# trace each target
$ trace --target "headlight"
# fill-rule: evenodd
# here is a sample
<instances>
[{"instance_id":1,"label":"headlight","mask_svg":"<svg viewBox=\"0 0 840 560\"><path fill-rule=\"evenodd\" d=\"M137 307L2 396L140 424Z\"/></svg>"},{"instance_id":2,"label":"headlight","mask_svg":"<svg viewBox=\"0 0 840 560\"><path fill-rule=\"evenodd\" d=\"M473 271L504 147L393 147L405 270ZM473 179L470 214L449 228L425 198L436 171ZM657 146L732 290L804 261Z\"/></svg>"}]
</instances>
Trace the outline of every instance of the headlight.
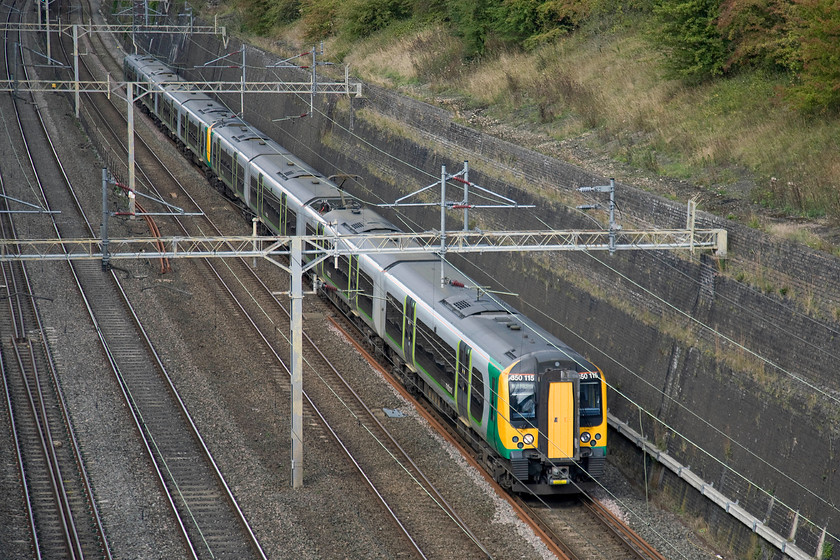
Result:
<instances>
[{"instance_id":1,"label":"headlight","mask_svg":"<svg viewBox=\"0 0 840 560\"><path fill-rule=\"evenodd\" d=\"M534 440L534 436L532 434L528 433L523 436L523 442L527 445L529 445L533 444Z\"/></svg>"},{"instance_id":2,"label":"headlight","mask_svg":"<svg viewBox=\"0 0 840 560\"><path fill-rule=\"evenodd\" d=\"M596 441L597 440L600 440L602 436L601 437L601 433L597 433L595 436Z\"/></svg>"},{"instance_id":3,"label":"headlight","mask_svg":"<svg viewBox=\"0 0 840 560\"><path fill-rule=\"evenodd\" d=\"M580 439L583 443L587 443L591 438L591 434L588 432L584 432L580 434Z\"/></svg>"}]
</instances>

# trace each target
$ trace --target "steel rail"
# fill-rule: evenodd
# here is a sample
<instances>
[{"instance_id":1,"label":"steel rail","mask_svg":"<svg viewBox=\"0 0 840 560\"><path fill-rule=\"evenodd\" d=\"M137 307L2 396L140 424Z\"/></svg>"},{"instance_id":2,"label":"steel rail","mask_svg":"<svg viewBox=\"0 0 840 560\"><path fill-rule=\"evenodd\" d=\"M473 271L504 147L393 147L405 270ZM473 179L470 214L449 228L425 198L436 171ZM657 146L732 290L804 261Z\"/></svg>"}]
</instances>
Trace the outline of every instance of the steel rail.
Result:
<instances>
[{"instance_id":1,"label":"steel rail","mask_svg":"<svg viewBox=\"0 0 840 560\"><path fill-rule=\"evenodd\" d=\"M593 499L586 499L582 503L598 518L619 538L642 560L666 560L666 558L627 525L620 520L598 501Z\"/></svg>"},{"instance_id":2,"label":"steel rail","mask_svg":"<svg viewBox=\"0 0 840 560\"><path fill-rule=\"evenodd\" d=\"M50 149L53 158L78 211L82 217L89 232L93 233L93 229L83 212L81 203L77 196L52 140L43 121L43 117L39 111L37 115ZM119 369L105 340L90 303L84 291L81 279L72 265L70 271L72 275L77 289L84 303L96 332L107 356L115 376L120 379ZM83 478L89 499L106 558L111 559L111 553L89 479L85 470ZM49 210L49 200L40 181L37 182L42 199ZM62 235L57 222L52 221L53 228L60 242ZM134 421L139 433L143 434L142 426L138 418L134 414ZM27 147L27 153L33 170L36 168L29 149ZM157 474L160 484L165 487L161 471L157 468ZM84 470L80 453L77 447L76 453L78 462ZM148 442L143 438L148 452L151 456L151 449ZM186 540L186 530L179 518L179 522ZM170 503L174 511L174 504L170 498ZM23 134L22 126L19 120L19 125ZM119 383L122 390L124 383ZM129 398L124 394L127 403Z\"/></svg>"},{"instance_id":3,"label":"steel rail","mask_svg":"<svg viewBox=\"0 0 840 560\"><path fill-rule=\"evenodd\" d=\"M219 483L223 488L229 502L236 513L243 528L248 535L252 546L262 558L266 558L265 553L222 473L187 409L182 399L153 346L148 334L142 326L142 322L131 304L128 296L116 275L115 280L123 299L139 328L146 344L154 356L163 374L173 396L176 400L198 443L202 447ZM97 103L86 104L86 108L92 107L101 122L105 124L109 132L119 145L125 150L125 146L120 137L108 124L107 120L100 110ZM149 153L157 160L161 167L175 182L175 179L150 148ZM147 179L147 184L154 185L153 181L149 180L142 168L138 166L140 174ZM178 224L183 228L183 224Z\"/></svg>"},{"instance_id":4,"label":"steel rail","mask_svg":"<svg viewBox=\"0 0 840 560\"><path fill-rule=\"evenodd\" d=\"M110 559L111 555L88 475L81 456L80 447L75 435L58 378L56 366L46 341L45 331L37 305L31 297L32 286L26 267L21 263L19 268L23 286L18 286L16 276L12 274L17 297L10 298L10 308L18 320L12 319L17 338L13 343L17 360L23 374L24 361L19 351L19 341L26 340L24 304L20 295L30 296L28 301L35 325L36 332L41 333L44 355L55 393L55 397L70 444L70 448L84 493L84 497L89 507L102 555L105 559ZM61 465L54 445L36 358L34 345L30 343L28 347L33 380L37 393L40 437L49 443L44 450L45 458L53 480L56 504L59 510L69 554L74 558L84 558L83 547L61 471ZM24 143L28 160L38 186L43 193L43 187L21 119L17 99L12 99L19 132ZM13 220L8 216L8 222L11 234L3 237L17 237ZM4 49L4 58L7 70L9 66L8 49ZM33 535L38 550L37 537L33 519L32 523ZM28 383L24 380L31 403L33 399ZM31 514L31 503L27 494L27 506ZM10 5L8 17L10 22L13 12ZM9 46L7 29L4 43ZM17 310L12 304L12 299L17 301ZM22 46L18 42L19 58ZM42 127L41 115L36 112ZM24 468L21 458L19 467ZM23 72L27 72L24 65Z\"/></svg>"},{"instance_id":5,"label":"steel rail","mask_svg":"<svg viewBox=\"0 0 840 560\"><path fill-rule=\"evenodd\" d=\"M374 368L378 371L405 400L412 404L419 413L439 435L456 448L470 465L477 470L498 495L509 503L520 518L529 526L552 553L562 560L577 560L569 550L564 547L548 534L546 530L529 515L521 502L503 490L499 485L474 458L474 457L444 425L437 416L429 412L428 408L411 394L402 383L398 380L371 355L358 340L344 329L337 321L330 319L331 323L338 329L345 334L363 358Z\"/></svg>"},{"instance_id":6,"label":"steel rail","mask_svg":"<svg viewBox=\"0 0 840 560\"><path fill-rule=\"evenodd\" d=\"M385 508L390 512L398 526L404 531L407 538L413 545L421 556L426 557L422 551L397 516L396 512L387 504L379 491L375 487L368 476L332 427L321 412L315 405L310 396L305 394L305 398L327 429L346 453L350 461L354 464L373 491L383 503ZM355 392L352 392L368 413L414 467L421 477L427 481L428 488L437 499L438 504L442 504L442 508L486 555L486 550L447 503L422 472L404 451L398 445L391 434L387 432L381 424L364 404ZM276 353L265 335L260 331L258 326L248 313L233 291L222 277L218 270L208 259L206 263L217 279L226 290L234 302L239 306L241 311L248 319L257 331L276 358L288 371L288 367ZM287 315L289 313L247 264L242 260L246 273L259 282L262 288ZM219 229L206 216L200 206L186 189L181 186L188 199L205 218L214 231L220 233ZM189 233L176 214L173 219L185 234ZM307 340L318 353L328 362L323 353L307 335ZM173 182L180 185L165 166L160 165L169 174ZM152 181L147 181L151 189L159 195ZM338 375L337 369L330 363L330 367ZM114 137L119 140L119 136L111 131ZM342 381L349 387L346 381L339 376ZM154 153L150 150L155 157Z\"/></svg>"},{"instance_id":7,"label":"steel rail","mask_svg":"<svg viewBox=\"0 0 840 560\"><path fill-rule=\"evenodd\" d=\"M252 530L221 472L206 443L200 434L180 395L174 385L159 355L155 349L136 311L132 305L119 279L112 271L112 277L123 301L136 327L139 331L146 347L162 375L172 396L177 404L181 415L185 419L196 442L200 447L217 481L223 489L228 503L236 513L240 523L248 535L250 545L258 554L261 558L266 559L266 555ZM136 417L137 425L146 445L147 450L159 474L159 480L169 500L174 514L178 520L185 540L196 558L197 553L172 496L164 481L166 477L162 473L152 450L153 444L148 441L145 431L142 427L143 421ZM123 391L128 403L132 401L129 388L124 379L119 375ZM93 229L80 204L78 208L84 218L88 231L92 233ZM102 116L95 102L91 101L86 107L92 106L101 117L103 122L107 123L107 119ZM113 355L109 352L109 359L116 365Z\"/></svg>"},{"instance_id":8,"label":"steel rail","mask_svg":"<svg viewBox=\"0 0 840 560\"><path fill-rule=\"evenodd\" d=\"M336 441L345 453L350 461L357 469L374 494L380 501L420 557L427 558L422 550L393 510L358 462L309 396L304 392L304 397L327 430ZM209 260L205 260L206 264L249 322L265 343L267 347L279 363L289 371L287 366L276 352L268 339L253 319L247 312L241 302L216 268ZM174 183L179 185L192 204L202 213L200 206L191 195L161 163L162 169L166 170ZM186 226L181 222L178 216L173 216L174 220L184 233L188 233ZM208 223L215 231L219 231L213 222L207 219ZM263 287L270 296L270 290L260 281ZM253 272L247 264L242 261L246 269ZM151 188L155 189L153 182L147 181ZM259 281L258 277L254 273L254 277ZM152 156L156 156L151 149ZM140 167L140 174L144 173ZM279 305L275 297L275 301Z\"/></svg>"}]
</instances>

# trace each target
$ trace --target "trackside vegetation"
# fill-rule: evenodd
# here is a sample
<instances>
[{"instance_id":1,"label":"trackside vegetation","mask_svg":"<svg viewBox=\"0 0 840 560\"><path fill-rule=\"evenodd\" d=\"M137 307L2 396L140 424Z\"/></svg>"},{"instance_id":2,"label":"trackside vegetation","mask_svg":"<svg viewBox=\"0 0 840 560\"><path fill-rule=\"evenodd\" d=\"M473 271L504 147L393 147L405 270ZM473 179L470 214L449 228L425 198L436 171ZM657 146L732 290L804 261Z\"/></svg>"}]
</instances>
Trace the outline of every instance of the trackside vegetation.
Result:
<instances>
[{"instance_id":1,"label":"trackside vegetation","mask_svg":"<svg viewBox=\"0 0 840 560\"><path fill-rule=\"evenodd\" d=\"M366 80L408 90L411 95L458 97L461 108L478 109L484 117L527 126L557 142L578 138L606 149L610 156L650 173L694 182L724 196L734 193L785 215L840 219L840 2L832 0L231 0L234 4L216 6L213 11L238 18L242 34L299 45L327 41L330 53L345 61ZM749 223L752 216L729 216Z\"/></svg>"}]
</instances>

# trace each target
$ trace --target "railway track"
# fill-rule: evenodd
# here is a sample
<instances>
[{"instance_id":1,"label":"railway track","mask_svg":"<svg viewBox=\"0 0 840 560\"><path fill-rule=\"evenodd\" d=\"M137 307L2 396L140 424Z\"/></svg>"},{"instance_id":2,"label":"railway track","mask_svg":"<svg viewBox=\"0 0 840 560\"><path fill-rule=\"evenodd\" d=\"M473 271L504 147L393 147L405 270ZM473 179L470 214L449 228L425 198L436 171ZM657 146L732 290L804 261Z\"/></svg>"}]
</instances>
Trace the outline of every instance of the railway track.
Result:
<instances>
[{"instance_id":1,"label":"railway track","mask_svg":"<svg viewBox=\"0 0 840 560\"><path fill-rule=\"evenodd\" d=\"M342 403L343 411L318 414L313 404L307 415L307 423L314 427L317 417L324 420L318 437L327 437L328 433L340 439L342 430L349 432L357 431L364 422L364 431L371 433L368 441L385 449L385 459L362 458L367 451L363 449L352 450L353 444L340 443L360 466L360 470L370 472L361 476L369 480L375 494L384 494L378 488L404 485L403 478L391 478L398 475L409 479L421 489L419 496L429 495L429 505L419 505L417 494L402 498L399 491L389 498L383 495L382 502L386 508L391 510L395 523L402 527L417 555L422 557L438 555L442 548L450 552L464 545L465 556L491 555L458 517L454 509L445 505L446 500L426 481L421 469L411 465L412 461L407 456L394 462L393 457L399 456L399 445L381 424L376 413L371 411L350 385L342 381L336 371L306 384L307 394L317 395L317 400L336 399ZM277 350L277 332L287 332L288 324L278 320L274 311L281 307L276 295L254 275L247 263L219 266L208 262L207 266L229 297L224 303L228 310L244 314L265 342L265 352L269 353L268 366L276 368L288 359ZM305 356L313 370L328 371L331 367L314 348L306 347ZM417 517L427 520L437 516L444 520L440 526L419 526L408 518ZM398 466L393 473L386 473L384 467L390 461ZM185 234L189 235L195 224L179 224ZM145 180L149 185L159 183L160 175ZM119 133L113 133L108 143L115 143ZM138 156L138 161L148 162L149 155ZM192 230L194 234L206 235L206 231ZM441 532L452 536L439 539ZM337 389L343 382L348 389ZM439 535L433 539L427 536L432 533ZM199 210L198 206L187 211Z\"/></svg>"},{"instance_id":2,"label":"railway track","mask_svg":"<svg viewBox=\"0 0 840 560\"><path fill-rule=\"evenodd\" d=\"M101 342L104 354L116 377L152 463L169 507L183 536L185 557L204 558L265 558L260 547L190 419L182 402L174 391L159 357L149 343L148 338L114 277L103 273L98 262L73 263L71 268L80 293ZM93 229L84 217L78 197L60 166L55 147L49 142L50 150L38 150L55 158L48 196L41 190L44 202L60 207L65 218L54 232L56 236L91 237ZM45 134L42 122L39 128L26 127L27 134ZM41 169L48 164L34 157L33 168ZM84 557L82 547L73 545L80 552L69 557ZM107 550L93 556L110 555ZM71 527L71 522L64 521L62 526ZM49 139L39 138L46 145ZM73 530L63 529L72 536Z\"/></svg>"},{"instance_id":3,"label":"railway track","mask_svg":"<svg viewBox=\"0 0 840 560\"><path fill-rule=\"evenodd\" d=\"M110 558L110 551L77 440L73 430L44 327L37 308L38 297L34 292L26 267L23 263L4 262L2 266L4 305L0 306L0 364L2 368L5 406L9 418L28 526L19 536L28 535L30 554L36 558ZM24 95L4 103L5 111L13 112L17 127L13 132L18 135L31 168L29 179L42 190L44 181L52 179L50 173L37 173L34 154L26 141L24 122L31 122L36 119ZM9 52L19 48L20 36L7 26L4 36L3 74L22 71L9 65L11 61L19 61L20 52ZM4 212L0 221L4 239L18 239L11 208L4 178L0 176ZM13 2L2 6L8 24L21 21L20 6Z\"/></svg>"},{"instance_id":4,"label":"railway track","mask_svg":"<svg viewBox=\"0 0 840 560\"><path fill-rule=\"evenodd\" d=\"M463 546L468 555L490 556L486 550L423 472L406 453L326 356L308 339L306 345L305 356L310 369L319 372L319 381L307 387L307 422L310 426L321 425L321 437L332 437L393 521L418 556L425 557L430 537L414 536L418 533L434 536L435 546L453 550ZM243 316L264 342L266 350L276 362L269 367L279 367L287 371L288 357L274 347L274 333L289 331L288 312L268 287L245 261L215 262L207 260L204 264L228 296L229 310ZM137 158L143 183L147 185L161 184L160 174L165 168L141 141ZM221 231L210 220L182 220L175 218L174 222L183 234L206 235L209 228L212 234L221 235ZM115 117L105 117L102 105L97 105L95 118L109 136L108 145L115 146L122 141L120 133L105 124ZM362 421L371 443L368 450L359 449L349 442L346 433L356 431ZM338 414L323 411L314 401L323 402L329 399L342 403ZM188 212L203 212L202 208L185 189L177 198L189 201ZM420 497L407 495L402 488L416 485ZM401 504L387 494L395 494L391 488L400 488ZM372 464L370 449L379 449L380 456ZM183 189L175 178L170 176L165 183ZM146 174L148 168L154 166L156 181ZM417 522L405 521L406 518L424 520L421 528ZM319 393L317 397L310 397L309 393Z\"/></svg>"},{"instance_id":5,"label":"railway track","mask_svg":"<svg viewBox=\"0 0 840 560\"><path fill-rule=\"evenodd\" d=\"M243 283L242 278L248 278L252 273L252 269L243 263L239 263L243 268L240 274L235 274L229 267L221 269L208 262L208 266L228 292L232 301L235 301L239 311L249 317L249 321L265 340L267 348L273 348L268 334L280 330L286 331L289 327L287 323L279 324L273 319L266 316L266 310L280 304L275 297L271 296L267 302L256 302L257 294L270 294L270 290L265 285L243 288L249 296L244 300L238 299L233 290L230 286ZM327 393L336 394L336 387L346 387L345 392L338 396L339 400L344 403L351 419L366 419L366 430L371 426L379 426L381 431L381 424L376 417L364 404L347 382L343 380L333 366L327 362L314 346L307 345L305 352L305 360L314 371L333 371L332 375L338 375L334 380L323 380L322 386L326 388ZM605 536L599 539L599 543L587 552L585 544L560 544L557 551L572 558L611 557L614 552L627 557L631 556L642 558L662 558L653 551L641 552L636 556L635 550L644 551L644 544L630 544L634 539L611 537L613 529L605 531ZM393 445L397 443L385 432L383 436L371 435L377 443L384 446L383 442L391 442L387 445ZM456 525L461 525L461 529L469 538L475 539L460 522L450 508L445 507L446 514L456 521ZM548 526L548 534L552 533L550 526L552 525L551 516L536 516L545 517L548 521L543 520L534 521L534 525ZM394 481L389 481L387 476L379 476L379 487L392 485ZM433 497L432 508L441 508L445 501L437 497ZM561 532L555 531L553 541L561 543L569 537L561 538L556 537ZM590 525L577 532L583 534L591 533L592 526L590 521ZM313 393L318 390L318 384L312 389L313 384L308 384L307 389L308 393ZM263 317L268 319L265 327L259 327L258 324ZM410 477L419 480L425 477L420 473L416 475L411 473ZM605 543L610 543L612 547L604 557ZM607 525L607 521L599 521L598 524L603 531ZM406 511L416 510L417 506L416 500ZM183 234L190 235L188 229L181 224ZM410 541L415 542L409 531L405 531ZM364 479L373 484L369 476L363 474ZM592 545L585 536L581 542ZM277 355L278 360L282 361L286 358ZM486 552L482 546L478 544L480 551ZM206 234L206 231L200 231L195 234ZM389 454L396 456L394 451L389 450ZM401 522L397 520L398 525L405 529ZM524 506L526 510L533 512L531 508ZM229 274L233 275L229 279L224 278ZM568 531L568 524L562 527ZM216 234L222 234L216 228ZM332 428L326 428L333 434ZM584 550L576 554L575 550ZM584 507L582 511L590 511ZM328 394L322 398L329 398ZM373 471L379 473L380 469ZM387 502L383 501L389 509ZM418 547L418 552L423 553ZM194 210L200 210L197 206ZM410 466L411 461L407 459Z\"/></svg>"},{"instance_id":6,"label":"railway track","mask_svg":"<svg viewBox=\"0 0 840 560\"><path fill-rule=\"evenodd\" d=\"M661 554L598 501L585 496L578 498L545 500L509 494L485 476L499 495L507 499L522 518L558 557L573 560L632 558L643 560L665 560ZM469 443L444 415L424 400L415 399L409 391L401 391L404 397L416 407L427 411L427 418L440 433L445 434L450 442L457 447L463 455L472 458L475 468L480 469L478 458ZM373 367L379 366L381 372L398 391L403 387L400 381L389 373L391 366L380 353L378 361L371 352L373 348L349 317L342 316L333 323L353 342L357 349Z\"/></svg>"}]
</instances>

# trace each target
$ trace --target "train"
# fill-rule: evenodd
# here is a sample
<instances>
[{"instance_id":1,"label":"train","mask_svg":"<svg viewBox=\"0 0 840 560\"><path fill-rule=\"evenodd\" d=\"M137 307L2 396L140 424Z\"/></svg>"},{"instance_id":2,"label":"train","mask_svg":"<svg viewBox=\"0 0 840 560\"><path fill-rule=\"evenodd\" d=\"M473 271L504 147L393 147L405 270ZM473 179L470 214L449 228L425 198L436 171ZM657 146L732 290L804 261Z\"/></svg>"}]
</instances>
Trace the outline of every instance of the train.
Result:
<instances>
[{"instance_id":1,"label":"train","mask_svg":"<svg viewBox=\"0 0 840 560\"><path fill-rule=\"evenodd\" d=\"M324 259L312 271L314 285L357 323L378 353L388 359L401 382L436 406L469 439L486 471L504 488L517 493L540 495L579 493L593 488L605 471L607 451L607 388L601 369L508 304L479 288L469 276L439 256L418 254L353 254L364 242L359 234L401 232L391 221L298 158L267 135L255 129L206 92L190 89L176 71L152 56L139 54L124 57L125 80L136 83L138 104L217 185L274 236L336 236L349 255Z\"/></svg>"}]
</instances>

